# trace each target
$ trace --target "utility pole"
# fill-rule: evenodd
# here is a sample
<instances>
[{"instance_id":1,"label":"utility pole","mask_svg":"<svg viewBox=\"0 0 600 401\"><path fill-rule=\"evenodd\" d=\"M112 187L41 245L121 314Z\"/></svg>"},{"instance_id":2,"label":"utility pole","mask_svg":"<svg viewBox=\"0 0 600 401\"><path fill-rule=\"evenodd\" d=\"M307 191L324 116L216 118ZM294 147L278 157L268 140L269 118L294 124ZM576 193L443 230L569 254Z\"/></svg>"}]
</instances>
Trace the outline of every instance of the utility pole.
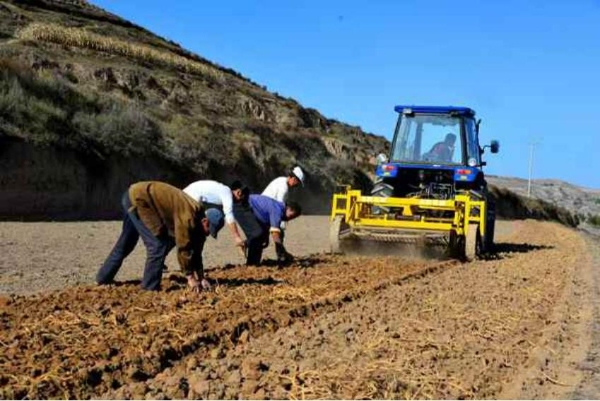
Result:
<instances>
[{"instance_id":1,"label":"utility pole","mask_svg":"<svg viewBox=\"0 0 600 401\"><path fill-rule=\"evenodd\" d=\"M527 194L528 197L531 197L531 186L532 174L533 166L534 152L535 146L539 144L539 142L531 142L530 145L529 169L528 185Z\"/></svg>"}]
</instances>

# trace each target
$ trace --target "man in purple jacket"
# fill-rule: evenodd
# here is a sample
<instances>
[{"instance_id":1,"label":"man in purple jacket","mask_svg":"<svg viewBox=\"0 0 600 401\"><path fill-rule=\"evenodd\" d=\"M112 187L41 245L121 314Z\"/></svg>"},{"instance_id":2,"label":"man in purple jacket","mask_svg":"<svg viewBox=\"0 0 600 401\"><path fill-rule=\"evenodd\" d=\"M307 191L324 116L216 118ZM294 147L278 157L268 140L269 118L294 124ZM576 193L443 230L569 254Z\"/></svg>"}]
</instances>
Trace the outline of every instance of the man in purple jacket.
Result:
<instances>
[{"instance_id":1,"label":"man in purple jacket","mask_svg":"<svg viewBox=\"0 0 600 401\"><path fill-rule=\"evenodd\" d=\"M246 241L247 255L246 264L250 266L256 266L260 264L263 250L269 243L269 233L274 241L277 256L277 260L280 266L290 262L293 258L286 250L281 240L281 225L282 221L289 221L294 219L301 215L301 207L295 202L282 203L267 196L254 194L249 196L249 200L247 204L241 204L234 206L234 215L238 223L244 232L246 237Z\"/></svg>"}]
</instances>

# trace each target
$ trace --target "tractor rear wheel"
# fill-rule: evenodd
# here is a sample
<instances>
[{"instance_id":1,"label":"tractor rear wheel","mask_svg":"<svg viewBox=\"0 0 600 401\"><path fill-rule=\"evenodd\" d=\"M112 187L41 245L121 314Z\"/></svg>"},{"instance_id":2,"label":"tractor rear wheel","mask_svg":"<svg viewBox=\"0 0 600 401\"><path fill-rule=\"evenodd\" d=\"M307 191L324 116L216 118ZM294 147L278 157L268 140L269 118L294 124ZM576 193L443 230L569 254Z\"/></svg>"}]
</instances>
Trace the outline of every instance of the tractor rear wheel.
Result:
<instances>
[{"instance_id":1,"label":"tractor rear wheel","mask_svg":"<svg viewBox=\"0 0 600 401\"><path fill-rule=\"evenodd\" d=\"M384 182L381 178L375 182L371 191L371 196L388 198L393 196L394 190L393 186ZM385 207L377 206L379 207L373 207L372 214L384 214L389 212L389 208Z\"/></svg>"},{"instance_id":2,"label":"tractor rear wheel","mask_svg":"<svg viewBox=\"0 0 600 401\"><path fill-rule=\"evenodd\" d=\"M465 260L465 237L457 234L455 230L451 230L449 236L448 247L447 252L447 256L453 259Z\"/></svg>"},{"instance_id":3,"label":"tractor rear wheel","mask_svg":"<svg viewBox=\"0 0 600 401\"><path fill-rule=\"evenodd\" d=\"M484 253L490 253L494 251L494 237L495 231L496 209L495 203L492 199L488 199L488 212L486 220L486 232L483 240L484 244Z\"/></svg>"},{"instance_id":4,"label":"tractor rear wheel","mask_svg":"<svg viewBox=\"0 0 600 401\"><path fill-rule=\"evenodd\" d=\"M374 196L385 197L389 197L393 196L394 189L393 186L384 182L380 179L375 182L371 191L371 195Z\"/></svg>"}]
</instances>

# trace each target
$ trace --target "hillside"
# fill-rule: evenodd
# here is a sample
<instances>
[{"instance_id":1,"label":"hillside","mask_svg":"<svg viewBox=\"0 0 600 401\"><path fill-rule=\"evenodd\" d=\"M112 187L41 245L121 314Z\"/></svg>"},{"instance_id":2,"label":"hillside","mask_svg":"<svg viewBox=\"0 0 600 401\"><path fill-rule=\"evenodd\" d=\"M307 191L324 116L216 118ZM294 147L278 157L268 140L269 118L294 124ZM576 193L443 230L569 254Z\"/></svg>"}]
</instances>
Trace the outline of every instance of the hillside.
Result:
<instances>
[{"instance_id":1,"label":"hillside","mask_svg":"<svg viewBox=\"0 0 600 401\"><path fill-rule=\"evenodd\" d=\"M487 176L487 180L494 187L508 190L520 198L520 203L524 204L533 202L539 209L539 205L543 203L549 208L554 205L558 210L563 209L572 214L582 223L584 228L595 230L600 226L600 190L580 187L560 180L550 179L540 179L532 180L531 191L531 197L527 198L528 180L512 177ZM593 221L598 224L590 224Z\"/></svg>"},{"instance_id":2,"label":"hillside","mask_svg":"<svg viewBox=\"0 0 600 401\"><path fill-rule=\"evenodd\" d=\"M233 70L217 65L130 22L83 1L53 0L0 1L0 213L0 218L59 219L112 218L118 216L118 198L130 182L143 179L160 179L182 186L196 179L211 178L226 182L242 177L257 191L298 162L308 173L307 187L299 195L309 212L324 211L329 207L329 195L337 182L349 182L357 186L367 186L375 155L390 145L385 139L325 117L315 110L303 107L295 100L272 93Z\"/></svg>"},{"instance_id":3,"label":"hillside","mask_svg":"<svg viewBox=\"0 0 600 401\"><path fill-rule=\"evenodd\" d=\"M537 179L532 180L531 191L531 198L542 199L556 205L561 206L573 212L584 216L593 215L600 215L600 190L580 187L560 180L548 179ZM509 177L488 176L488 182L499 187L504 187L522 196L527 196L528 181L524 179Z\"/></svg>"}]
</instances>

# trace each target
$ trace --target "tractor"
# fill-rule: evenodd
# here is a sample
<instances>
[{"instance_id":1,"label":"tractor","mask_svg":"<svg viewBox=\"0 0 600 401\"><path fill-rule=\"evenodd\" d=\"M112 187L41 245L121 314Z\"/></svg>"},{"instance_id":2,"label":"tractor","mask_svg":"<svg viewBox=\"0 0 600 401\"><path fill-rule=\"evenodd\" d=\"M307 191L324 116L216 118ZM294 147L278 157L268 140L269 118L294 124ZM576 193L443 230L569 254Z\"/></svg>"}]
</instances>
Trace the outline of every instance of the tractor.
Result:
<instances>
[{"instance_id":1,"label":"tractor","mask_svg":"<svg viewBox=\"0 0 600 401\"><path fill-rule=\"evenodd\" d=\"M332 252L342 252L356 247L357 240L362 246L373 241L394 247L398 244L409 244L427 248L443 249L443 254L455 259L470 260L492 251L494 238L495 217L495 203L489 193L482 168L487 164L481 158L487 148L492 153L499 152L499 142L495 140L482 147L479 143L479 132L480 120L475 120L475 111L466 107L416 106L396 106L395 110L399 115L389 155L380 154L377 158L376 178L370 195L343 185L333 195L330 228L330 246Z\"/></svg>"}]
</instances>

